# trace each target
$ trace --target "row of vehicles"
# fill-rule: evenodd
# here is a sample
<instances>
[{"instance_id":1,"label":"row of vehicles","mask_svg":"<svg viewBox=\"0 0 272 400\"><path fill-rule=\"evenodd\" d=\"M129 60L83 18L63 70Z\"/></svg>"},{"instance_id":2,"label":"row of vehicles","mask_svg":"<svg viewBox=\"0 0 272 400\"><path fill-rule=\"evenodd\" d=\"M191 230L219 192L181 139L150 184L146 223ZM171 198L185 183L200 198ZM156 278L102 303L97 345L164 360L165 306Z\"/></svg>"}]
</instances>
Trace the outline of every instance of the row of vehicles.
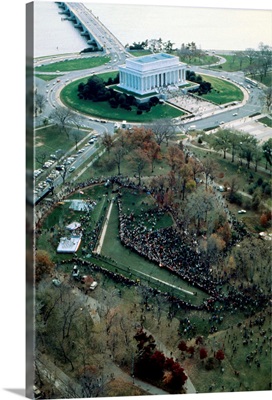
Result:
<instances>
[{"instance_id":1,"label":"row of vehicles","mask_svg":"<svg viewBox=\"0 0 272 400\"><path fill-rule=\"evenodd\" d=\"M95 134L90 137L89 142L85 144L85 146L77 151L78 152L64 159L62 158L63 152L61 149L57 150L55 154L51 154L49 160L45 161L41 168L35 170L34 175L35 183L34 194L38 196L42 193L48 188L52 187L56 178L57 179L64 171L71 173L75 171L76 167L75 165L72 165L80 154L84 153L87 147L96 142L99 136ZM38 177L42 176L46 173L45 179L38 182L36 181ZM58 164L57 162L62 159L62 164Z\"/></svg>"}]
</instances>

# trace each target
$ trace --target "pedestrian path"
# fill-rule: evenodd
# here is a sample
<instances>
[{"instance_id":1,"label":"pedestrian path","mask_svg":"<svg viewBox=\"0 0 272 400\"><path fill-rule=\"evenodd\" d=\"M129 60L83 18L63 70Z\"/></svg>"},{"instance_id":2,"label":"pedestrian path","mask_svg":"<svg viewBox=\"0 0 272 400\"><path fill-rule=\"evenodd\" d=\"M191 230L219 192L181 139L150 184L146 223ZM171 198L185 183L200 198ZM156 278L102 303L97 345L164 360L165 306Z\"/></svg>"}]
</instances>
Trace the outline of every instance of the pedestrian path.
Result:
<instances>
[{"instance_id":1,"label":"pedestrian path","mask_svg":"<svg viewBox=\"0 0 272 400\"><path fill-rule=\"evenodd\" d=\"M169 393L159 388L136 378L126 373L113 362L109 360L106 367L105 367L107 375L112 377L114 379L120 378L124 381L133 384L138 387L147 392L147 394L154 395L169 395Z\"/></svg>"},{"instance_id":2,"label":"pedestrian path","mask_svg":"<svg viewBox=\"0 0 272 400\"><path fill-rule=\"evenodd\" d=\"M112 199L106 216L106 217L102 230L98 245L96 251L97 254L100 254L103 244L107 229L109 220L111 213L113 204L113 200Z\"/></svg>"}]
</instances>

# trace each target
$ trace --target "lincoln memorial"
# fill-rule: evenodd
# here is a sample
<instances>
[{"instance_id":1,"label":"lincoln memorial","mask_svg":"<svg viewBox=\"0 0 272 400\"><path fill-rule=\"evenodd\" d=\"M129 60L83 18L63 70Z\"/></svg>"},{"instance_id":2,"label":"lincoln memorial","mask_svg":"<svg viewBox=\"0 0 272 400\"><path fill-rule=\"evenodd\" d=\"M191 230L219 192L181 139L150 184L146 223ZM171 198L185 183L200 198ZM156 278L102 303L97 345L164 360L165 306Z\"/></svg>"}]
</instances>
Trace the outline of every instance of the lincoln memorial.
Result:
<instances>
[{"instance_id":1,"label":"lincoln memorial","mask_svg":"<svg viewBox=\"0 0 272 400\"><path fill-rule=\"evenodd\" d=\"M186 85L186 64L180 62L178 57L164 53L158 53L135 58L127 59L126 64L119 67L119 87L135 93L136 94L145 95L157 91L159 88L173 85L178 86Z\"/></svg>"}]
</instances>

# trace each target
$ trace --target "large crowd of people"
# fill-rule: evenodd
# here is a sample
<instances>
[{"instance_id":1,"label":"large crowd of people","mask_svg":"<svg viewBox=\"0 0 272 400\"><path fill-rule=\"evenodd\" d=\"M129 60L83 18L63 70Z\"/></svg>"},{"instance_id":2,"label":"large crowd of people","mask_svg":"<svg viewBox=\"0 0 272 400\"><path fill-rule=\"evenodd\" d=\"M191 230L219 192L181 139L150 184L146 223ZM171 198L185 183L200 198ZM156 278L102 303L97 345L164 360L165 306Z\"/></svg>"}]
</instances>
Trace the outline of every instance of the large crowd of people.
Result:
<instances>
[{"instance_id":1,"label":"large crowd of people","mask_svg":"<svg viewBox=\"0 0 272 400\"><path fill-rule=\"evenodd\" d=\"M238 309L243 310L246 315L253 315L256 310L261 310L268 302L267 296L259 291L238 289L231 286L226 295L222 291L223 284L228 284L228 276L214 278L211 272L209 260L200 252L196 236L176 228L177 224L166 228L156 229L156 219L166 212L170 212L175 217L175 212L169 205L164 209L157 207L147 211L143 218L150 221L152 229L147 229L146 225L134 221L133 213L123 213L122 198L117 195L117 201L119 213L119 234L121 242L124 246L136 252L150 261L157 264L159 268L165 268L197 288L208 294L209 298L200 306L194 306L189 303L180 301L180 305L185 307L202 308L212 312L216 308L216 304L220 303L222 309L231 309L233 313ZM140 187L128 177L115 176L109 178L91 179L78 184L66 183L58 194L53 194L50 201L40 203L35 207L36 217L36 228L40 233L40 224L44 216L55 206L70 195L93 185L109 183L121 189L123 187L152 194L152 189L145 186ZM236 218L232 218L232 228L235 233L235 240L231 242L230 247L249 234ZM91 232L86 232L86 238L91 247L87 250L93 250L101 228L101 220ZM90 215L81 217L81 222L83 227ZM178 300L172 297L173 302ZM115 279L120 275L116 273Z\"/></svg>"}]
</instances>

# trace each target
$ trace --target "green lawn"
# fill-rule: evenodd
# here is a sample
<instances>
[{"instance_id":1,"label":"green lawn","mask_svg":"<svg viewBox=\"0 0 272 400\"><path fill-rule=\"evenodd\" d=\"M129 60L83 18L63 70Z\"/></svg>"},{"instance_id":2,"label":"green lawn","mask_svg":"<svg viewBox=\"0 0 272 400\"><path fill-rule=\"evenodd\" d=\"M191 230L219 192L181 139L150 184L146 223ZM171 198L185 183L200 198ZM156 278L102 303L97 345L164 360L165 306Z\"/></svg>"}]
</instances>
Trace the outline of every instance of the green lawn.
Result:
<instances>
[{"instance_id":1,"label":"green lawn","mask_svg":"<svg viewBox=\"0 0 272 400\"><path fill-rule=\"evenodd\" d=\"M238 87L227 81L207 75L201 74L202 78L206 81L211 83L212 87L212 92L202 96L203 99L214 102L216 104L225 104L236 101L242 101L244 96L242 91Z\"/></svg>"},{"instance_id":2,"label":"green lawn","mask_svg":"<svg viewBox=\"0 0 272 400\"><path fill-rule=\"evenodd\" d=\"M85 138L91 130L87 131L79 130L75 128L71 128L69 133L69 137L64 133L60 133L58 129L54 126L49 125L49 126L36 130L35 129L34 141L35 157L39 158L43 152L49 155L47 159L51 158L49 156L57 150L60 149L66 152L75 146L75 142L73 138L73 133L79 134L79 139L81 140Z\"/></svg>"},{"instance_id":3,"label":"green lawn","mask_svg":"<svg viewBox=\"0 0 272 400\"><path fill-rule=\"evenodd\" d=\"M91 200L96 202L96 204L92 211L88 222L84 224L85 234L77 254L80 258L82 255L82 249L85 248L89 249L90 241L91 245L95 245L95 241L89 240L86 238L87 234L92 232L98 222L102 220L104 215L107 198L106 194L108 189L102 185L95 185L90 188L84 189L84 194L77 192L72 195L66 200L70 201L60 202L44 220L42 232L37 241L37 247L47 251L50 255L53 261L57 262L71 258L71 254L58 254L56 251L60 237L67 235L67 231L63 228L70 223L75 221L80 222L81 218L86 217L86 213L72 210L69 208L71 203L69 202L73 199Z\"/></svg>"},{"instance_id":4,"label":"green lawn","mask_svg":"<svg viewBox=\"0 0 272 400\"><path fill-rule=\"evenodd\" d=\"M184 114L182 111L166 104L159 104L156 106L151 108L151 112L145 112L140 115L136 115L137 108L132 106L132 111L128 111L120 108L116 109L112 108L108 102L94 102L86 100L80 100L77 95L77 88L80 82L86 83L88 78L85 79L80 79L69 84L60 92L61 99L67 106L86 114L106 119L117 120L117 121L124 120L131 122L148 122L162 118L174 118L179 117ZM109 76L115 77L116 73L100 74L103 79L108 79Z\"/></svg>"},{"instance_id":5,"label":"green lawn","mask_svg":"<svg viewBox=\"0 0 272 400\"><path fill-rule=\"evenodd\" d=\"M35 77L41 79L45 81L48 81L55 80L55 79L63 77L63 75L57 74L35 74Z\"/></svg>"},{"instance_id":6,"label":"green lawn","mask_svg":"<svg viewBox=\"0 0 272 400\"><path fill-rule=\"evenodd\" d=\"M94 68L102 65L105 64L110 61L110 57L108 56L96 56L92 57L84 57L72 60L68 60L50 63L51 64L41 65L40 67L36 67L35 70L38 72L55 72L57 71L64 72Z\"/></svg>"},{"instance_id":7,"label":"green lawn","mask_svg":"<svg viewBox=\"0 0 272 400\"><path fill-rule=\"evenodd\" d=\"M241 55L243 56L239 57L235 55L226 55L224 54L220 56L224 58L225 58L226 62L217 66L213 66L212 68L214 69L218 69L223 70L229 72L233 72L243 70L249 67L249 60L247 56L245 55Z\"/></svg>"},{"instance_id":8,"label":"green lawn","mask_svg":"<svg viewBox=\"0 0 272 400\"><path fill-rule=\"evenodd\" d=\"M135 57L139 57L147 55L152 54L152 52L148 50L128 50L131 55Z\"/></svg>"},{"instance_id":9,"label":"green lawn","mask_svg":"<svg viewBox=\"0 0 272 400\"><path fill-rule=\"evenodd\" d=\"M272 119L267 117L263 117L265 118L258 119L258 122L260 122L268 126L268 127L272 127Z\"/></svg>"},{"instance_id":10,"label":"green lawn","mask_svg":"<svg viewBox=\"0 0 272 400\"><path fill-rule=\"evenodd\" d=\"M210 65L215 63L218 61L218 57L204 54L202 56L198 57L193 57L181 56L179 57L181 62L191 65L198 66Z\"/></svg>"},{"instance_id":11,"label":"green lawn","mask_svg":"<svg viewBox=\"0 0 272 400\"><path fill-rule=\"evenodd\" d=\"M270 71L268 71L266 76L261 80L259 75L258 77L258 75L251 78L253 79L260 82L269 87L271 87L272 85L272 72Z\"/></svg>"}]
</instances>

